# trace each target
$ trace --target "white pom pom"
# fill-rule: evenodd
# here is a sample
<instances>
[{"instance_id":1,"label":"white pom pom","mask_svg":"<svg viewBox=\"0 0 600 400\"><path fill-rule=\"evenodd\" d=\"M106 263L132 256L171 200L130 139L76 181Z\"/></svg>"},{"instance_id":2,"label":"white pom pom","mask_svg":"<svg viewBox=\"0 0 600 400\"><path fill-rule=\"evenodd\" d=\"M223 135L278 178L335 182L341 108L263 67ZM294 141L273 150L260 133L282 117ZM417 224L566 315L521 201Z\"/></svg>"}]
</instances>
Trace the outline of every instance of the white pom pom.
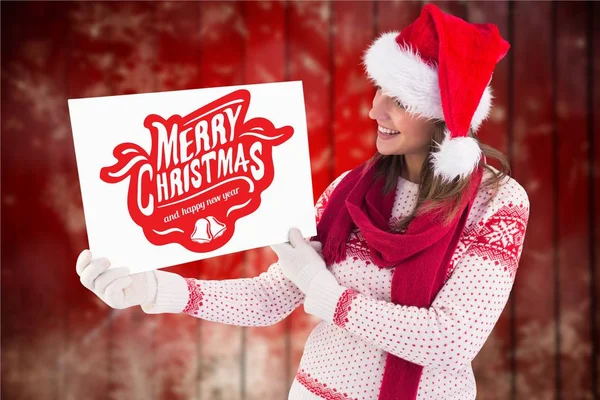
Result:
<instances>
[{"instance_id":1,"label":"white pom pom","mask_svg":"<svg viewBox=\"0 0 600 400\"><path fill-rule=\"evenodd\" d=\"M455 178L468 176L477 166L482 154L481 150L476 140L471 137L459 137L450 139L450 134L447 129L445 133L445 138L439 146L439 151L432 154L432 163L434 167L434 175L442 177L444 181L451 181Z\"/></svg>"}]
</instances>

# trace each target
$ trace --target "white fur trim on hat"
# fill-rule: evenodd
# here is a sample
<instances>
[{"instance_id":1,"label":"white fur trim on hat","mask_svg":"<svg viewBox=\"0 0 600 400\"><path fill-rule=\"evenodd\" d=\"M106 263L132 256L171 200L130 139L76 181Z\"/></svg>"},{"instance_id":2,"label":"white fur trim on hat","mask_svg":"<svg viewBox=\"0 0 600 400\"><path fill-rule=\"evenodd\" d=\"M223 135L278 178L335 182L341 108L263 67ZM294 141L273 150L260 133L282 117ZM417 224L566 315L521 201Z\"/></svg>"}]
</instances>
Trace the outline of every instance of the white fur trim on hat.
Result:
<instances>
[{"instance_id":1,"label":"white fur trim on hat","mask_svg":"<svg viewBox=\"0 0 600 400\"><path fill-rule=\"evenodd\" d=\"M471 137L461 137L451 138L450 133L446 128L445 137L441 144L438 143L439 151L431 153L432 158L431 161L433 165L435 175L442 177L444 181L451 181L457 177L466 177L476 168L482 155L481 150L476 140Z\"/></svg>"},{"instance_id":2,"label":"white fur trim on hat","mask_svg":"<svg viewBox=\"0 0 600 400\"><path fill-rule=\"evenodd\" d=\"M429 119L444 120L437 70L437 66L426 63L419 55L419 51L408 45L399 46L395 39L400 32L392 31L380 35L369 47L363 55L363 65L369 78L382 88L383 93L400 100L409 113L418 114ZM493 98L491 87L487 85L471 121L471 128L475 133L479 128L482 122L488 118Z\"/></svg>"}]
</instances>

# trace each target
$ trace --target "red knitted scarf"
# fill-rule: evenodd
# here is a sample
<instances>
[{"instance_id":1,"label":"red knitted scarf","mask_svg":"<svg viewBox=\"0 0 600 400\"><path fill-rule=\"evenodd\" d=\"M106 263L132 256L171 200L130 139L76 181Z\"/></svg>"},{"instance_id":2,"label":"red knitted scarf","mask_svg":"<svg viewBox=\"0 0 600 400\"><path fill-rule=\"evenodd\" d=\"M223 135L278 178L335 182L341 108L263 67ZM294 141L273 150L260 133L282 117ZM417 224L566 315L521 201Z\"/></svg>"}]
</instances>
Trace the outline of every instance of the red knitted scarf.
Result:
<instances>
[{"instance_id":1,"label":"red knitted scarf","mask_svg":"<svg viewBox=\"0 0 600 400\"><path fill-rule=\"evenodd\" d=\"M395 190L384 196L382 191L384 182L383 178L374 179L376 163L365 164L355 168L344 177L333 191L317 227L317 238L323 245L323 255L327 265L342 261L346 256L346 242L354 226L359 228L370 251L372 261L380 268L394 268L392 277L391 296L392 303L410 306L429 307L443 285L450 262L464 227L483 174L483 167L479 166L471 176L470 183L461 201L462 210L452 223L442 227L440 212L423 214L414 218L404 233L392 233L389 224L395 197ZM423 367L388 353L379 400L412 400L416 398Z\"/></svg>"}]
</instances>

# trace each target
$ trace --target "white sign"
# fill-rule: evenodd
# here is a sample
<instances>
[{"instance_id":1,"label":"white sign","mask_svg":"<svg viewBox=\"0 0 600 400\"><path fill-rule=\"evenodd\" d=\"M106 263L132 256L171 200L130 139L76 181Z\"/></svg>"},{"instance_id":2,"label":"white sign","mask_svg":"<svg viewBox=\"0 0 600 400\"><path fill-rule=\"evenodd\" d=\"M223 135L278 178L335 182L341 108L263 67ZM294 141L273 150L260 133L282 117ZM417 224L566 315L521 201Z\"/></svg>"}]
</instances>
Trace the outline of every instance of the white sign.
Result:
<instances>
[{"instance_id":1,"label":"white sign","mask_svg":"<svg viewBox=\"0 0 600 400\"><path fill-rule=\"evenodd\" d=\"M308 140L302 82L285 82L79 99L69 99L68 102L90 250L94 257L107 257L113 266L127 266L134 273L288 241L290 227L298 227L305 237L316 235Z\"/></svg>"}]
</instances>

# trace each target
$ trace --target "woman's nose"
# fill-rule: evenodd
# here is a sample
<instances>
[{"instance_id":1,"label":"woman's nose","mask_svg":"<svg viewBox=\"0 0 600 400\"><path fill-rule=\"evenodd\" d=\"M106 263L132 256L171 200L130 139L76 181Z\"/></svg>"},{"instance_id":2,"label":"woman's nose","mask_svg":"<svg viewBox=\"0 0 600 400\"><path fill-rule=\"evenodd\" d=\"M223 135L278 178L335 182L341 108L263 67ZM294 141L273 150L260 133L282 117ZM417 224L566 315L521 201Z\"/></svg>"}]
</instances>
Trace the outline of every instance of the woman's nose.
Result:
<instances>
[{"instance_id":1,"label":"woman's nose","mask_svg":"<svg viewBox=\"0 0 600 400\"><path fill-rule=\"evenodd\" d=\"M369 112L369 117L374 120L384 120L389 119L387 112L387 108L385 105L385 100L384 96L378 96L376 95L373 100L372 108Z\"/></svg>"}]
</instances>

